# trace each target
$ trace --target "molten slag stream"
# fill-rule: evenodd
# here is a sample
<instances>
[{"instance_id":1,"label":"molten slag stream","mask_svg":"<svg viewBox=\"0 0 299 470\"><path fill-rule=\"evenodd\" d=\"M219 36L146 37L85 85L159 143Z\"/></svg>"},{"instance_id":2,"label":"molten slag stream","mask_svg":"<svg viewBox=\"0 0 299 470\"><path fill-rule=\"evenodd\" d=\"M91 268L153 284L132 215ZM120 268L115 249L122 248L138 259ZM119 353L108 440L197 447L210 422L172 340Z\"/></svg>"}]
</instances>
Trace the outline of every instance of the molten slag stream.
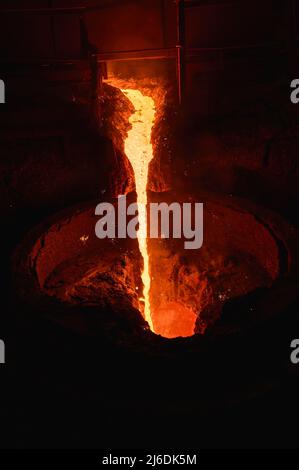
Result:
<instances>
[{"instance_id":1,"label":"molten slag stream","mask_svg":"<svg viewBox=\"0 0 299 470\"><path fill-rule=\"evenodd\" d=\"M139 228L137 234L140 252L143 258L144 264L142 275L144 304L144 316L149 325L151 330L154 331L152 319L149 294L151 281L149 271L149 257L147 245L147 214L146 210L147 204L147 190L148 172L149 164L153 157L153 148L151 142L151 135L155 117L155 105L154 101L151 97L143 95L139 90L131 89L123 89L121 90L132 103L135 109L129 120L132 126L125 141L125 153L131 164L134 172L137 197Z\"/></svg>"}]
</instances>

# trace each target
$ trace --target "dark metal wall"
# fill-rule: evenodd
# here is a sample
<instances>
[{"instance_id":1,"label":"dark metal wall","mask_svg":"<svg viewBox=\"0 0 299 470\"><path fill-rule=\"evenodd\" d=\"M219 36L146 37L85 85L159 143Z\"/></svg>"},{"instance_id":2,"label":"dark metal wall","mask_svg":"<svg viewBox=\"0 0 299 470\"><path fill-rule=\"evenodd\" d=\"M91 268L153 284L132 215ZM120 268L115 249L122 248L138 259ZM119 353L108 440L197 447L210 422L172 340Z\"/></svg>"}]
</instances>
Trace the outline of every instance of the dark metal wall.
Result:
<instances>
[{"instance_id":1,"label":"dark metal wall","mask_svg":"<svg viewBox=\"0 0 299 470\"><path fill-rule=\"evenodd\" d=\"M136 49L151 49L176 46L176 2L172 0L134 0L85 2L81 0L60 1L56 0L41 0L39 1L2 1L0 8L0 50L2 58L50 58L54 57L79 58L82 53L82 21L84 21L90 42L101 52L122 51ZM183 2L186 6L185 18L186 32L186 46L196 48L203 48L266 44L284 40L287 32L283 12L288 4L292 5L294 1L268 0L253 0L206 1ZM85 11L75 8L95 5ZM24 12L28 9L35 9L35 11ZM3 14L6 9L11 12ZM70 8L68 12L62 8ZM19 13L11 13L19 9ZM43 8L50 11L42 11Z\"/></svg>"}]
</instances>

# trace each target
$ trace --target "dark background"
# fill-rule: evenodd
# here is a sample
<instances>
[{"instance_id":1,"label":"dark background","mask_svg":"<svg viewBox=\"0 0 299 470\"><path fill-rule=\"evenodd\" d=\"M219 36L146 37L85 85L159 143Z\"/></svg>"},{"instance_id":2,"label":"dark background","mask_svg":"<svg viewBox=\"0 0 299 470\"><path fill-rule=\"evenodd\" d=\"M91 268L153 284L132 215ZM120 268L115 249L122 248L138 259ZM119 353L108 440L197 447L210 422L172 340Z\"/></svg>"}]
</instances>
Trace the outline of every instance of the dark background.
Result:
<instances>
[{"instance_id":1,"label":"dark background","mask_svg":"<svg viewBox=\"0 0 299 470\"><path fill-rule=\"evenodd\" d=\"M2 1L0 8L0 77L6 83L6 104L0 106L0 180L1 244L2 248L0 337L6 341L6 365L1 367L1 448L128 447L155 448L276 447L298 447L298 387L296 367L290 365L272 386L224 406L199 410L196 403L197 389L201 387L201 371L193 361L188 368L180 361L163 374L163 368L156 374L154 365L114 350L109 343L99 345L36 317L16 302L10 271L11 254L28 230L46 217L69 205L98 197L101 190L106 189L110 168L111 143L101 135L97 126L95 86L91 53L123 52L133 50L174 48L176 41L176 9L173 0L105 1ZM290 0L215 1L194 2L197 6L185 8L186 47L184 102L179 110L178 149L184 150L188 173L182 177L185 185L192 183L221 194L247 197L276 211L298 228L298 186L299 119L297 107L290 103L290 81L298 76L298 30L299 2ZM281 368L280 360L288 364L289 342L299 334L297 320L287 318L286 324L273 326L273 331L282 328L281 344L275 345L276 334L265 329L262 336L272 372ZM241 386L237 374L245 381L255 338L245 342L235 355L233 387ZM81 12L39 10L79 6L97 7ZM214 358L220 370L226 359L220 353ZM299 309L294 304L290 316ZM281 359L273 352L277 346ZM247 363L242 360L247 350ZM211 369L211 385L215 370ZM221 396L221 388L213 392Z\"/></svg>"}]
</instances>

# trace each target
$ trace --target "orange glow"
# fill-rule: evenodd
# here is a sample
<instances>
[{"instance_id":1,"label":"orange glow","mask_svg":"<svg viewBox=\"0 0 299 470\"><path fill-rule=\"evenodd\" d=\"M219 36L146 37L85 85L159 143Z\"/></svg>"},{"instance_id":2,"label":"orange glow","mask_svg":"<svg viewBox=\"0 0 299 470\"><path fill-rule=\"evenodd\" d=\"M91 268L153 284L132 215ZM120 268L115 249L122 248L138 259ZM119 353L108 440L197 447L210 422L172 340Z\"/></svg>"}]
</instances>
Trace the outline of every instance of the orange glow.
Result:
<instances>
[{"instance_id":1,"label":"orange glow","mask_svg":"<svg viewBox=\"0 0 299 470\"><path fill-rule=\"evenodd\" d=\"M155 103L153 98L145 95L138 89L125 88L123 83L117 80L109 80L108 83L120 89L133 105L135 110L128 120L132 126L124 142L124 147L125 153L132 166L134 173L137 197L139 228L137 234L138 242L144 265L143 270L141 275L143 284L143 297L139 299L144 305L144 316L149 325L150 329L154 332L151 314L150 300L149 296L151 281L149 271L149 257L147 243L147 215L146 211L147 203L147 194L148 172L149 164L153 158L153 149L151 141L151 135L155 117Z\"/></svg>"},{"instance_id":2,"label":"orange glow","mask_svg":"<svg viewBox=\"0 0 299 470\"><path fill-rule=\"evenodd\" d=\"M149 271L149 256L147 246L147 213L146 215L148 170L149 164L153 157L153 148L151 142L151 134L155 116L155 106L154 101L151 97L145 96L138 90L130 89L121 89L134 106L135 110L129 120L132 126L125 141L125 153L131 164L134 172L136 188L138 209L139 229L137 233L139 247L144 263L142 278L143 283L144 317L153 331L149 294L151 281Z\"/></svg>"},{"instance_id":3,"label":"orange glow","mask_svg":"<svg viewBox=\"0 0 299 470\"><path fill-rule=\"evenodd\" d=\"M166 338L187 337L194 335L194 330L197 317L195 313L191 309L176 302L169 302L160 306L155 313L154 318L155 332Z\"/></svg>"},{"instance_id":4,"label":"orange glow","mask_svg":"<svg viewBox=\"0 0 299 470\"><path fill-rule=\"evenodd\" d=\"M150 300L151 283L150 268L150 259L147 240L148 227L147 212L147 193L149 165L153 158L153 146L151 140L153 127L156 119L160 112L161 88L156 89L155 99L147 93L152 95L152 91L142 86L136 87L136 83L131 80L127 82L117 78L107 80L108 84L120 90L132 104L132 113L128 119L132 127L124 137L124 152L133 169L137 198L139 228L137 234L139 249L143 259L143 269L141 275L143 286L143 292L138 301L145 307L140 309L151 330L167 338L184 337L193 336L197 317L193 310L175 301L164 302L157 308L154 301L153 292L151 292L152 306ZM156 115L156 104L158 107Z\"/></svg>"}]
</instances>

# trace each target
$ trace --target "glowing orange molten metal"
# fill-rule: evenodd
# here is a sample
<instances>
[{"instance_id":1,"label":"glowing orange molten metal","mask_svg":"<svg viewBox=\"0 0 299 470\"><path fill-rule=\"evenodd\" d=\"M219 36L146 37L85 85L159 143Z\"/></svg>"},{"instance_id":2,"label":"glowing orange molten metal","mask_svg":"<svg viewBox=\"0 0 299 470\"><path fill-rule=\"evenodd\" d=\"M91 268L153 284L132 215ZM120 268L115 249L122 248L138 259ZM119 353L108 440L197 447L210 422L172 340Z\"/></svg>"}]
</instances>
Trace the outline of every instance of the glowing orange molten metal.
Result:
<instances>
[{"instance_id":1,"label":"glowing orange molten metal","mask_svg":"<svg viewBox=\"0 0 299 470\"><path fill-rule=\"evenodd\" d=\"M128 121L133 125L125 141L125 153L131 164L134 172L136 188L138 209L139 230L137 234L140 252L143 258L144 264L142 275L142 279L144 287L143 291L144 301L144 316L152 331L154 331L151 313L149 294L151 281L149 271L149 256L147 246L147 216L146 212L148 171L149 164L153 157L153 150L151 142L151 134L155 116L155 105L154 101L151 97L145 96L138 90L132 89L122 89L122 91L133 104L135 111Z\"/></svg>"},{"instance_id":2,"label":"glowing orange molten metal","mask_svg":"<svg viewBox=\"0 0 299 470\"><path fill-rule=\"evenodd\" d=\"M144 317L152 331L167 338L174 338L180 336L185 337L193 335L197 316L191 309L175 301L163 302L157 307L154 303L154 298L152 295L153 305L151 306L150 301L151 279L149 265L149 256L147 240L147 192L149 165L153 158L153 147L151 142L152 130L155 122L156 114L155 102L159 107L159 93L155 99L142 93L141 89L136 89L134 83L128 83L116 78L109 79L108 83L122 92L132 104L134 109L133 113L129 116L129 122L132 126L124 140L124 151L133 169L137 196L138 216L139 228L137 234L139 249L143 259L143 269L141 275L143 283L143 298L141 299L144 304Z\"/></svg>"}]
</instances>

